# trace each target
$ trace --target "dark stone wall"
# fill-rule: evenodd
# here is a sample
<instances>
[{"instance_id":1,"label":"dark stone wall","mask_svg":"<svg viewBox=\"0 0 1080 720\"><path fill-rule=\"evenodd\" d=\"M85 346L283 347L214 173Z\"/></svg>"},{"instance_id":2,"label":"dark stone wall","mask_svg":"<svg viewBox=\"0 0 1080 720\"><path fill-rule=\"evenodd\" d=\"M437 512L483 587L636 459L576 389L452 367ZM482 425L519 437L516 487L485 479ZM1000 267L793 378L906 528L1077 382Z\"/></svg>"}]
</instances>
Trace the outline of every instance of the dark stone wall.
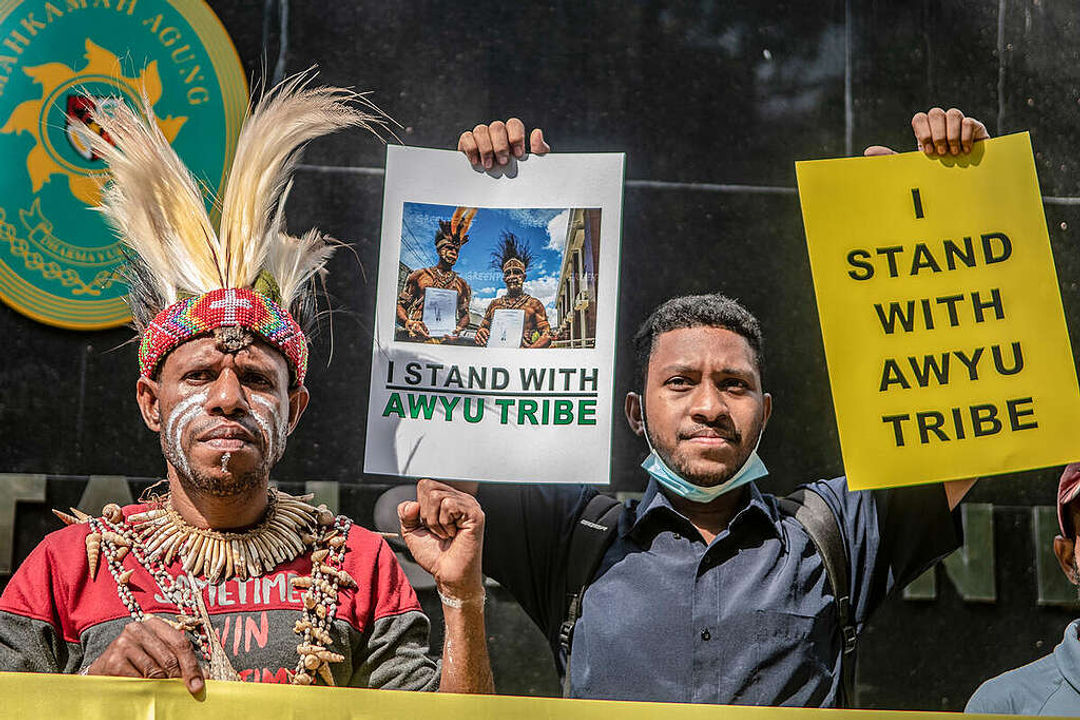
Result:
<instances>
[{"instance_id":1,"label":"dark stone wall","mask_svg":"<svg viewBox=\"0 0 1080 720\"><path fill-rule=\"evenodd\" d=\"M915 2L836 1L559 3L437 2L213 2L252 77L278 77L319 64L323 81L372 90L372 99L401 124L398 135L405 144L452 148L459 133L479 122L515 115L544 130L556 151L627 151L619 336L627 339L650 308L671 295L718 290L742 299L761 319L767 338L765 377L776 407L761 453L772 471L768 488L783 493L802 480L841 474L842 467L794 181L794 160L857 154L868 143L911 149L910 116L933 105L955 105L984 120L993 134L1031 130L1070 333L1080 332L1079 250L1074 239L1080 184L1073 147L1080 100L1080 6L1031 0ZM1072 610L1038 604L1034 558L1044 539L1035 537L1029 507L1053 503L1054 469L983 482L969 500L994 504L995 601L967 602L939 569L936 598L920 601L893 599L865 631L860 652L859 703L868 707L958 709L982 679L1036 658L1056 644ZM330 288L335 308L332 346L327 332L314 343L311 379L312 404L276 474L280 481L341 481L341 508L366 523L387 478L363 478L364 433L381 206L383 148L370 138L351 132L312 144L288 205L290 229L320 228L354 247L332 261ZM0 306L0 333L7 341L0 372L0 472L154 477L163 471L156 439L140 425L134 401L135 349L126 330L80 334L49 328ZM557 693L546 650L514 603L497 591L489 613L497 679L504 692ZM613 464L617 491L640 490L642 448L624 427L616 427ZM48 526L35 504L17 515L17 561ZM624 342L617 356L616 388L629 389L632 358Z\"/></svg>"}]
</instances>

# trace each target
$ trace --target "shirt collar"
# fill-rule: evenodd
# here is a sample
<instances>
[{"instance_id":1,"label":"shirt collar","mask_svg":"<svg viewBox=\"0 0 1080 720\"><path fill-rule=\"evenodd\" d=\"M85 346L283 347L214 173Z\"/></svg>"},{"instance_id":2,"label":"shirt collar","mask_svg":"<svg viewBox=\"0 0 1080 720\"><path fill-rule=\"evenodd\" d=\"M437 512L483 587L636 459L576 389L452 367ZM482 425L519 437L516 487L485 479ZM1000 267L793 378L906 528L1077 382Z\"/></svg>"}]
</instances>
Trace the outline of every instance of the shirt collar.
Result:
<instances>
[{"instance_id":1,"label":"shirt collar","mask_svg":"<svg viewBox=\"0 0 1080 720\"><path fill-rule=\"evenodd\" d=\"M1054 654L1059 670L1067 681L1071 684L1076 691L1080 693L1080 633L1080 620L1074 620L1065 630L1062 642L1054 648Z\"/></svg>"},{"instance_id":2,"label":"shirt collar","mask_svg":"<svg viewBox=\"0 0 1080 720\"><path fill-rule=\"evenodd\" d=\"M673 520L677 523L692 527L691 522L674 508L655 479L651 478L637 509L636 516L625 533L641 538L648 532L647 528L665 518ZM784 536L780 526L780 517L775 505L775 499L762 494L755 482L749 482L744 497L746 501L736 512L729 525L729 529L754 519L765 522L782 541Z\"/></svg>"}]
</instances>

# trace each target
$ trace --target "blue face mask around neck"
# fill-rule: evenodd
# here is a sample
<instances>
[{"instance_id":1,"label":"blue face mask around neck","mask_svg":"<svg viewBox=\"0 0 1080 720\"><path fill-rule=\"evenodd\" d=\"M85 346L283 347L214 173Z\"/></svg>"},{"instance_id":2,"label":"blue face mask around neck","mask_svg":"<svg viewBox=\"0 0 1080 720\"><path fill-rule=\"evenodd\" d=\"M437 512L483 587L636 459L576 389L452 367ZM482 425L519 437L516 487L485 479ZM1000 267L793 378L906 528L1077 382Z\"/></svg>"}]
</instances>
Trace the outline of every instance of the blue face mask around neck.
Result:
<instances>
[{"instance_id":1,"label":"blue face mask around neck","mask_svg":"<svg viewBox=\"0 0 1080 720\"><path fill-rule=\"evenodd\" d=\"M767 470L757 452L764 429L760 433L754 449L739 470L725 482L715 486L705 487L691 483L674 471L661 459L650 441L646 427L644 434L651 454L642 462L641 467L663 487L681 497L696 503L707 503L728 492L768 474ZM643 424L644 428L644 408L642 408Z\"/></svg>"}]
</instances>

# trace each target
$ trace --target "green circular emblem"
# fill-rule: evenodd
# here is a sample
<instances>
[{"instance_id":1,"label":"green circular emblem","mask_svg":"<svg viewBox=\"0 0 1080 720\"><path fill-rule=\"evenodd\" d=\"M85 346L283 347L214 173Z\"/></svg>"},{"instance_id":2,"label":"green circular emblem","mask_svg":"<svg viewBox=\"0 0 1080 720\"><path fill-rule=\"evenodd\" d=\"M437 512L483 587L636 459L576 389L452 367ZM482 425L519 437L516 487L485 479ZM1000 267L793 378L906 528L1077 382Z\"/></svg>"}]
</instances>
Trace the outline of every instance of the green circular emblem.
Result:
<instances>
[{"instance_id":1,"label":"green circular emblem","mask_svg":"<svg viewBox=\"0 0 1080 720\"><path fill-rule=\"evenodd\" d=\"M92 111L124 102L141 109L143 97L152 105L160 129L196 177L214 191L221 187L249 99L244 71L229 35L203 0L0 0L0 156L6 160L0 174L0 297L13 308L41 322L65 328L87 330L113 327L127 322L126 289L115 273L123 259L121 246L96 210L106 167L91 149L87 133L106 134L90 120Z\"/></svg>"}]
</instances>

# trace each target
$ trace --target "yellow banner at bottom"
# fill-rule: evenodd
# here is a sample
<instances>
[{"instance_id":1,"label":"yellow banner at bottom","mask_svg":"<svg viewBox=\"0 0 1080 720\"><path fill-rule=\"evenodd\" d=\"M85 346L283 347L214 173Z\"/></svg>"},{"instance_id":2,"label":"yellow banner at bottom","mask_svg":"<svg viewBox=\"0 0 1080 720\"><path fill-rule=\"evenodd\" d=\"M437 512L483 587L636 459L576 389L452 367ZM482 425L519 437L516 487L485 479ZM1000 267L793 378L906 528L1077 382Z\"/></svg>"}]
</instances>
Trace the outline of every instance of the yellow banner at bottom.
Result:
<instances>
[{"instance_id":1,"label":"yellow banner at bottom","mask_svg":"<svg viewBox=\"0 0 1080 720\"><path fill-rule=\"evenodd\" d=\"M629 720L662 717L666 720L697 720L703 718L733 720L760 720L777 717L799 720L864 720L868 717L903 720L957 717L953 713L896 711L836 710L648 703L503 696L464 695L342 688L298 687L287 685L209 682L202 700L193 699L179 680L141 680L44 674L0 672L0 714L4 717L60 718L77 716L81 720L112 720L134 718L142 720L294 720L331 720L335 718L356 718L376 720L423 718L434 720L610 720L614 717Z\"/></svg>"}]
</instances>

